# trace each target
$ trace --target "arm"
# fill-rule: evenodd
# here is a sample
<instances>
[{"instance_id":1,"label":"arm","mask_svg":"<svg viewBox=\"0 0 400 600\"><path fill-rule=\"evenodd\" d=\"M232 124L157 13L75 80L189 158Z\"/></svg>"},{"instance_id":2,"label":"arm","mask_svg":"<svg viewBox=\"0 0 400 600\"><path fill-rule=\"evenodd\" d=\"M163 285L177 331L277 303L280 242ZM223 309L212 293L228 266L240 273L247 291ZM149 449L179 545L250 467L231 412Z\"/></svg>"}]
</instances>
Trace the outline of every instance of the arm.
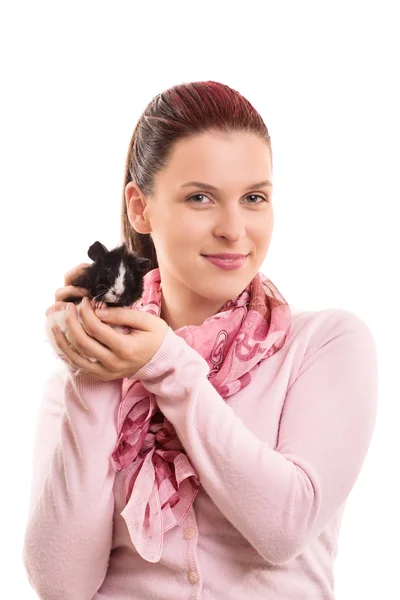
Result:
<instances>
[{"instance_id":1,"label":"arm","mask_svg":"<svg viewBox=\"0 0 400 600\"><path fill-rule=\"evenodd\" d=\"M100 587L107 571L111 547L114 503L113 488L115 473L109 459L117 439L116 424L118 406L121 399L121 380L105 382L83 373L74 378L68 373L54 372L47 383L42 399L36 433L32 477L32 485L29 514L24 537L23 560L31 585L43 600L90 600Z\"/></svg>"},{"instance_id":2,"label":"arm","mask_svg":"<svg viewBox=\"0 0 400 600\"><path fill-rule=\"evenodd\" d=\"M170 330L163 348L139 373L146 388L155 394L161 411L173 425L206 491L218 508L264 558L272 564L281 564L296 557L313 538L317 537L347 498L361 470L373 434L377 403L377 364L375 344L369 329L363 321L348 311L341 311L332 317L338 323L329 329L324 322L319 334L320 340L303 363L295 381L287 392L281 418L277 448L273 449L254 435L234 413L207 379L208 367L206 361Z\"/></svg>"}]
</instances>

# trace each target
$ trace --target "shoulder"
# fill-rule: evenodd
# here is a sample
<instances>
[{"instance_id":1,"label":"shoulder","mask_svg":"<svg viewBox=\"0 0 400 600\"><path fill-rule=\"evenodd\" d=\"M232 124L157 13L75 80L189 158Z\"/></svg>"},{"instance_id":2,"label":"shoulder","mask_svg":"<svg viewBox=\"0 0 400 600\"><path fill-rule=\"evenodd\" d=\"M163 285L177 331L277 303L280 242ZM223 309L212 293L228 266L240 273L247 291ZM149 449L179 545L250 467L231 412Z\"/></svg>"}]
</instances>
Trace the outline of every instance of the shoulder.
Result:
<instances>
[{"instance_id":1,"label":"shoulder","mask_svg":"<svg viewBox=\"0 0 400 600\"><path fill-rule=\"evenodd\" d=\"M292 322L291 334L292 341L303 347L304 353L304 361L317 351L328 344L334 350L338 350L344 347L359 351L364 348L368 352L377 353L376 344L374 335L370 326L361 316L350 310L343 308L330 308L313 311L300 309L291 304Z\"/></svg>"}]
</instances>

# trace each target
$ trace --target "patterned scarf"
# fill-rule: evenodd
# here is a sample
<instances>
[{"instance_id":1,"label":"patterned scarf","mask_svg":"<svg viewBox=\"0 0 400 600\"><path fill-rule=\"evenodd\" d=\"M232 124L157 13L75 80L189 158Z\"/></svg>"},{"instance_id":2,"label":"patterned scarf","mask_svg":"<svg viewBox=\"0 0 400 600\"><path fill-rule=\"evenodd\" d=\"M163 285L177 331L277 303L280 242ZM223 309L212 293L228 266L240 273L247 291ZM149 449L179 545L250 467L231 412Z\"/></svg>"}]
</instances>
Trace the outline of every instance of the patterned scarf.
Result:
<instances>
[{"instance_id":1,"label":"patterned scarf","mask_svg":"<svg viewBox=\"0 0 400 600\"><path fill-rule=\"evenodd\" d=\"M156 562L161 558L164 532L183 522L199 490L200 482L172 425L158 408L155 395L148 392L140 380L133 378L123 378L122 395L118 417L118 442L112 454L112 465L116 471L126 470L125 487L126 505L121 514L126 522L132 542L139 554L148 562ZM207 377L221 397L225 399L248 385L251 380L251 370L261 361L268 358L280 349L287 339L291 328L291 313L289 305L271 281L259 271L248 286L235 298L226 302L218 313L208 318L200 326L185 326L173 332L182 338L206 360L210 369ZM160 316L162 291L159 268L149 271L144 277L144 289L142 297L131 307Z\"/></svg>"}]
</instances>

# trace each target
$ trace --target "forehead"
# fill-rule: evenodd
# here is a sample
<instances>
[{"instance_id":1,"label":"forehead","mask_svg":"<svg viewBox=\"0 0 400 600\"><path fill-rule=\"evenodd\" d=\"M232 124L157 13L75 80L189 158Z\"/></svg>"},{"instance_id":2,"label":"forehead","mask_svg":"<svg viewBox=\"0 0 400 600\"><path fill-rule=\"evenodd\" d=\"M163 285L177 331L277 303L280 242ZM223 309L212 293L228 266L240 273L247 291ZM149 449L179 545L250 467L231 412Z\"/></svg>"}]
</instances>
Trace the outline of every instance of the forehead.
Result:
<instances>
[{"instance_id":1,"label":"forehead","mask_svg":"<svg viewBox=\"0 0 400 600\"><path fill-rule=\"evenodd\" d=\"M271 156L267 142L252 133L230 133L218 134L208 132L177 141L174 146L166 166L159 174L159 180L164 184L178 187L190 180L205 181L218 187L222 185L245 185L253 181L259 181L272 178Z\"/></svg>"}]
</instances>

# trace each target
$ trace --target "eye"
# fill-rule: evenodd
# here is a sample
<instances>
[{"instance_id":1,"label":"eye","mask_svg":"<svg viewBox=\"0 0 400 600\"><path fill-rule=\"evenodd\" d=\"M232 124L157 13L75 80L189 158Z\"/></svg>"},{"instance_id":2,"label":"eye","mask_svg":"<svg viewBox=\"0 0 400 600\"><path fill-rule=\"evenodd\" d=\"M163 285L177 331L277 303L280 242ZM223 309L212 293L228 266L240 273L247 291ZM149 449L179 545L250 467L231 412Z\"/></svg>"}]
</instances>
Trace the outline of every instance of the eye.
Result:
<instances>
[{"instance_id":1,"label":"eye","mask_svg":"<svg viewBox=\"0 0 400 600\"><path fill-rule=\"evenodd\" d=\"M251 202L248 204L260 204L263 202L269 202L269 200L262 196L257 194L250 194L245 198L251 198L249 197L257 198L261 198L262 202L254 203L256 202ZM208 198L208 196L204 194L200 193L192 196L187 199L186 202L193 201L194 198L204 197ZM194 202L194 204L203 204L205 203L199 202Z\"/></svg>"},{"instance_id":2,"label":"eye","mask_svg":"<svg viewBox=\"0 0 400 600\"><path fill-rule=\"evenodd\" d=\"M248 198L252 197L255 198L262 198L260 199L264 202L266 202L270 201L263 196L256 194L251 194L246 197ZM259 204L262 202L257 203ZM253 204L253 203L254 202L250 203Z\"/></svg>"}]
</instances>

